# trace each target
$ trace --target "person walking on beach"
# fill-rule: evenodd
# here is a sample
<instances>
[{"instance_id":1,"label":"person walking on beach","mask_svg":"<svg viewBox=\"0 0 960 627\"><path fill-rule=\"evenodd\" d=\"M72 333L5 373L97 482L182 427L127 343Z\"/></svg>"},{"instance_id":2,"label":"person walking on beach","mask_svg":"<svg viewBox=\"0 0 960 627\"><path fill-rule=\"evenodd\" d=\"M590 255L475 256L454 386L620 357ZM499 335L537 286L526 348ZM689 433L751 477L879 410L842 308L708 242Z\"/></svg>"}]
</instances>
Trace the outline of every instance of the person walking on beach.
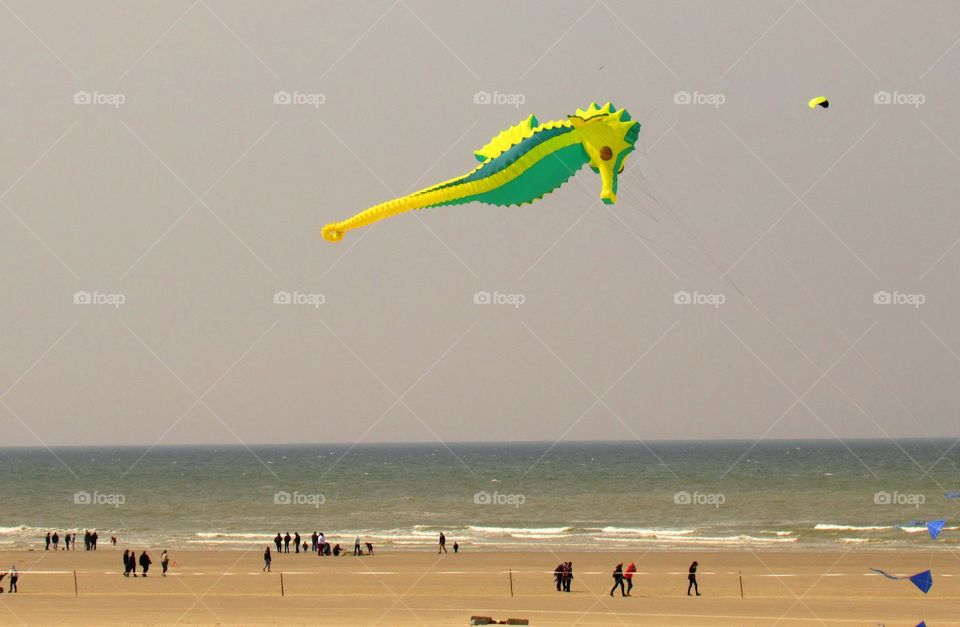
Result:
<instances>
[{"instance_id":1,"label":"person walking on beach","mask_svg":"<svg viewBox=\"0 0 960 627\"><path fill-rule=\"evenodd\" d=\"M326 546L325 535L322 531L318 537L318 548L319 556L325 555L326 551Z\"/></svg>"},{"instance_id":2,"label":"person walking on beach","mask_svg":"<svg viewBox=\"0 0 960 627\"><path fill-rule=\"evenodd\" d=\"M91 549L95 551L96 549L97 551L98 534L95 530L91 536Z\"/></svg>"},{"instance_id":3,"label":"person walking on beach","mask_svg":"<svg viewBox=\"0 0 960 627\"><path fill-rule=\"evenodd\" d=\"M64 550L69 551L70 549L71 539L71 535L70 533L66 533L64 537L64 542L65 546Z\"/></svg>"},{"instance_id":4,"label":"person walking on beach","mask_svg":"<svg viewBox=\"0 0 960 627\"><path fill-rule=\"evenodd\" d=\"M15 565L11 565L11 568L9 572L10 582L9 593L17 593L18 589L17 585L19 576Z\"/></svg>"},{"instance_id":5,"label":"person walking on beach","mask_svg":"<svg viewBox=\"0 0 960 627\"><path fill-rule=\"evenodd\" d=\"M625 571L624 576L627 586L626 592L626 596L631 596L631 592L633 587L633 583L632 581L636 568L634 562L630 562Z\"/></svg>"},{"instance_id":6,"label":"person walking on beach","mask_svg":"<svg viewBox=\"0 0 960 627\"><path fill-rule=\"evenodd\" d=\"M455 554L457 554L459 550L459 545L457 541L455 541L453 545L453 549Z\"/></svg>"},{"instance_id":7,"label":"person walking on beach","mask_svg":"<svg viewBox=\"0 0 960 627\"><path fill-rule=\"evenodd\" d=\"M91 540L91 535L89 530L85 530L84 539L84 545L85 551L89 551L90 550Z\"/></svg>"},{"instance_id":8,"label":"person walking on beach","mask_svg":"<svg viewBox=\"0 0 960 627\"><path fill-rule=\"evenodd\" d=\"M58 548L59 540L59 534L56 532L54 532L52 537L53 549L55 552Z\"/></svg>"},{"instance_id":9,"label":"person walking on beach","mask_svg":"<svg viewBox=\"0 0 960 627\"><path fill-rule=\"evenodd\" d=\"M563 575L565 563L561 563L556 566L554 571L554 575L556 586L556 591L562 591L563 581Z\"/></svg>"},{"instance_id":10,"label":"person walking on beach","mask_svg":"<svg viewBox=\"0 0 960 627\"><path fill-rule=\"evenodd\" d=\"M283 538L284 546L284 551L285 553L289 553L289 546L291 541L291 537L288 531Z\"/></svg>"},{"instance_id":11,"label":"person walking on beach","mask_svg":"<svg viewBox=\"0 0 960 627\"><path fill-rule=\"evenodd\" d=\"M439 536L439 547L438 554L443 553L448 553L445 547L446 537L442 531Z\"/></svg>"},{"instance_id":12,"label":"person walking on beach","mask_svg":"<svg viewBox=\"0 0 960 627\"><path fill-rule=\"evenodd\" d=\"M123 557L122 555L123 565L124 569L123 574L124 577L129 577L130 568L129 567L130 562L129 561L129 550L124 550Z\"/></svg>"},{"instance_id":13,"label":"person walking on beach","mask_svg":"<svg viewBox=\"0 0 960 627\"><path fill-rule=\"evenodd\" d=\"M564 567L563 574L563 588L564 592L570 592L571 584L573 577L573 569L572 562L566 562Z\"/></svg>"},{"instance_id":14,"label":"person walking on beach","mask_svg":"<svg viewBox=\"0 0 960 627\"><path fill-rule=\"evenodd\" d=\"M295 553L299 553L300 551L301 541L301 537L299 533L300 532L295 532L294 539L295 549Z\"/></svg>"},{"instance_id":15,"label":"person walking on beach","mask_svg":"<svg viewBox=\"0 0 960 627\"><path fill-rule=\"evenodd\" d=\"M169 558L168 553L165 549L161 554L160 561L162 571L161 575L165 577L168 569L169 563Z\"/></svg>"},{"instance_id":16,"label":"person walking on beach","mask_svg":"<svg viewBox=\"0 0 960 627\"><path fill-rule=\"evenodd\" d=\"M263 555L264 563L263 572L271 572L271 562L272 560L271 555L271 551L269 545L267 545L265 551Z\"/></svg>"},{"instance_id":17,"label":"person walking on beach","mask_svg":"<svg viewBox=\"0 0 960 627\"><path fill-rule=\"evenodd\" d=\"M355 538L354 552L354 556L362 555L361 542L359 535L358 534Z\"/></svg>"},{"instance_id":18,"label":"person walking on beach","mask_svg":"<svg viewBox=\"0 0 960 627\"><path fill-rule=\"evenodd\" d=\"M318 545L319 537L318 532L314 531L311 537L311 550L314 552L318 551Z\"/></svg>"},{"instance_id":19,"label":"person walking on beach","mask_svg":"<svg viewBox=\"0 0 960 627\"><path fill-rule=\"evenodd\" d=\"M280 533L278 531L278 533L274 539L274 545L275 543L277 553L281 552L282 541L282 537Z\"/></svg>"},{"instance_id":20,"label":"person walking on beach","mask_svg":"<svg viewBox=\"0 0 960 627\"><path fill-rule=\"evenodd\" d=\"M152 561L148 554L146 550L141 552L139 560L143 577L146 577L149 569L149 567Z\"/></svg>"},{"instance_id":21,"label":"person walking on beach","mask_svg":"<svg viewBox=\"0 0 960 627\"><path fill-rule=\"evenodd\" d=\"M699 592L698 585L696 577L696 573L698 566L698 561L693 561L689 568L688 575L688 586L687 595L691 597L690 591L692 587L695 591L697 596L702 596Z\"/></svg>"},{"instance_id":22,"label":"person walking on beach","mask_svg":"<svg viewBox=\"0 0 960 627\"><path fill-rule=\"evenodd\" d=\"M51 536L50 532L47 532L45 540L45 550L49 550L50 549L51 541Z\"/></svg>"},{"instance_id":23,"label":"person walking on beach","mask_svg":"<svg viewBox=\"0 0 960 627\"><path fill-rule=\"evenodd\" d=\"M128 563L127 567L134 578L138 577L137 576L136 571L136 555L135 551L131 550L128 557Z\"/></svg>"},{"instance_id":24,"label":"person walking on beach","mask_svg":"<svg viewBox=\"0 0 960 627\"><path fill-rule=\"evenodd\" d=\"M612 575L614 580L614 584L610 592L610 596L613 597L616 589L619 586L621 593L621 597L626 596L624 589L624 584L623 567L622 562L616 565Z\"/></svg>"}]
</instances>

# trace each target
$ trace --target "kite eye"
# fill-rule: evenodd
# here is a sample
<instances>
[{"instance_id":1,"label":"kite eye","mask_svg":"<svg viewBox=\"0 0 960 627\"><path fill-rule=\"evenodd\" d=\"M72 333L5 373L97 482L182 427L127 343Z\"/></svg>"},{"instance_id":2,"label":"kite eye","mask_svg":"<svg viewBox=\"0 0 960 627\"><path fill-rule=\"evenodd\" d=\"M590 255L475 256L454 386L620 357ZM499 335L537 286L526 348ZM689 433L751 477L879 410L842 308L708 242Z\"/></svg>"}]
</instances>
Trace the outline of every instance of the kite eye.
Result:
<instances>
[{"instance_id":1,"label":"kite eye","mask_svg":"<svg viewBox=\"0 0 960 627\"><path fill-rule=\"evenodd\" d=\"M608 146L603 146L600 150L599 154L601 159L605 161L610 160L613 155L612 149Z\"/></svg>"}]
</instances>

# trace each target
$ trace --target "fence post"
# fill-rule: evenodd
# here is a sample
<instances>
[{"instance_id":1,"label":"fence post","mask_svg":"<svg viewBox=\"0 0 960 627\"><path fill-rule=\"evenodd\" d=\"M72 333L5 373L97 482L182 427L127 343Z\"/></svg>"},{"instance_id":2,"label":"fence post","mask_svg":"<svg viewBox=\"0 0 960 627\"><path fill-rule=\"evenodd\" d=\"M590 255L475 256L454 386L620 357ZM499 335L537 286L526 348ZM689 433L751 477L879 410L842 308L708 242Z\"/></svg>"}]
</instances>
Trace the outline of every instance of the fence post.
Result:
<instances>
[{"instance_id":1,"label":"fence post","mask_svg":"<svg viewBox=\"0 0 960 627\"><path fill-rule=\"evenodd\" d=\"M78 596L78 589L77 572L75 569L73 572L74 579L75 595L76 596Z\"/></svg>"},{"instance_id":2,"label":"fence post","mask_svg":"<svg viewBox=\"0 0 960 627\"><path fill-rule=\"evenodd\" d=\"M280 579L281 595L283 598L285 595L283 579L283 574L281 571L280 575Z\"/></svg>"},{"instance_id":3,"label":"fence post","mask_svg":"<svg viewBox=\"0 0 960 627\"><path fill-rule=\"evenodd\" d=\"M508 572L509 573L510 589L511 597L514 597L514 592L512 574L512 569L509 569Z\"/></svg>"},{"instance_id":4,"label":"fence post","mask_svg":"<svg viewBox=\"0 0 960 627\"><path fill-rule=\"evenodd\" d=\"M742 576L742 572L738 570L738 573L740 588L741 597L743 600L744 596L743 587Z\"/></svg>"}]
</instances>

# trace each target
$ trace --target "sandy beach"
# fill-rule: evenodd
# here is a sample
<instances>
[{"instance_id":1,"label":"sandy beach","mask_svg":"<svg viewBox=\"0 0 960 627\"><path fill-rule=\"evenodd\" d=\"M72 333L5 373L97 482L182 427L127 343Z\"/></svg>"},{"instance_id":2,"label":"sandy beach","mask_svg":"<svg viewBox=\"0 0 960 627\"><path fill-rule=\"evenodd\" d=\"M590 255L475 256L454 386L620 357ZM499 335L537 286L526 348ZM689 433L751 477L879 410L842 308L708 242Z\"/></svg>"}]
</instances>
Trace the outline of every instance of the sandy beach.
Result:
<instances>
[{"instance_id":1,"label":"sandy beach","mask_svg":"<svg viewBox=\"0 0 960 627\"><path fill-rule=\"evenodd\" d=\"M176 624L468 625L470 615L529 619L531 625L914 625L925 619L929 625L960 625L960 561L954 552L768 551L606 553L496 552L448 554L390 552L364 557L319 558L312 554L276 555L271 573L262 573L261 551L175 551L170 576L159 577L158 550L150 551L155 561L148 578L126 579L120 575L120 550L109 548L91 552L0 551L0 564L15 564L21 572L19 594L0 596L0 621L4 624ZM610 597L611 569L618 561L636 561L638 569L632 598ZM871 565L899 574L912 574L928 568L934 572L934 588L925 596L907 581L891 581L868 572ZM550 572L561 559L573 560L575 575L571 593L556 593ZM686 597L686 567L693 558L699 560L702 597ZM743 599L738 574L742 573Z\"/></svg>"}]
</instances>

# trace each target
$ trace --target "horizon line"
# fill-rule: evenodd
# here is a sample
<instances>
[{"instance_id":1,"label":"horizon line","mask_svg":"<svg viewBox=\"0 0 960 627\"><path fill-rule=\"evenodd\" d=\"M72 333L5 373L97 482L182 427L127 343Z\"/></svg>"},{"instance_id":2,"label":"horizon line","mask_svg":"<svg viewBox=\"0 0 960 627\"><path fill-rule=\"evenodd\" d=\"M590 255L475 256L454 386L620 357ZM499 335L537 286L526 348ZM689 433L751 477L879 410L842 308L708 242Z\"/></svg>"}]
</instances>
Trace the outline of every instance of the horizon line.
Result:
<instances>
[{"instance_id":1,"label":"horizon line","mask_svg":"<svg viewBox=\"0 0 960 627\"><path fill-rule=\"evenodd\" d=\"M196 443L174 444L101 444L45 445L0 445L0 450L30 450L47 451L51 449L131 448L140 449L146 447L153 449L194 448L235 448L239 449L261 447L313 448L318 447L350 447L354 448L386 446L464 446L543 445L555 446L589 444L617 444L621 445L670 444L748 443L759 446L766 443L815 443L874 442L878 443L893 442L921 442L956 441L960 436L938 436L936 437L913 437L891 438L863 437L845 438L841 441L835 438L768 438L758 442L754 439L746 438L682 439L614 440L572 440L557 442L548 440L446 441L393 441L357 443L348 441L330 442L276 442L248 444L244 443Z\"/></svg>"}]
</instances>

